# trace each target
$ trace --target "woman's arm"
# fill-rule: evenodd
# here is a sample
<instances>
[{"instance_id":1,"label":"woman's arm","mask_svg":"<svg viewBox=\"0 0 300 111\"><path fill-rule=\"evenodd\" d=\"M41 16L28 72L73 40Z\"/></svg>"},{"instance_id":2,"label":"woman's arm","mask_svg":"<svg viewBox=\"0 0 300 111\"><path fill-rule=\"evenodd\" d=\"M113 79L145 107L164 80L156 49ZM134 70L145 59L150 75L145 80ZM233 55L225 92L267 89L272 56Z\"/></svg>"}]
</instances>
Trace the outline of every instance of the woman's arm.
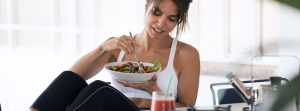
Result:
<instances>
[{"instance_id":1,"label":"woman's arm","mask_svg":"<svg viewBox=\"0 0 300 111\"><path fill-rule=\"evenodd\" d=\"M198 51L194 47L187 45L186 45L179 50L181 51L178 51L178 60L179 60L177 64L179 65L180 69L180 71L178 77L178 100L177 107L185 107L188 105L195 105L195 104L197 97L199 81L200 71L200 60Z\"/></svg>"},{"instance_id":2,"label":"woman's arm","mask_svg":"<svg viewBox=\"0 0 300 111\"><path fill-rule=\"evenodd\" d=\"M123 35L123 36L115 38L110 38L102 43L101 45L94 50L88 53L78 60L70 69L72 71L79 75L86 80L92 77L102 70L105 64L117 58L113 55L116 54L121 50L123 50L127 53L131 54L134 50L132 45L136 43L132 37Z\"/></svg>"},{"instance_id":3,"label":"woman's arm","mask_svg":"<svg viewBox=\"0 0 300 111\"><path fill-rule=\"evenodd\" d=\"M105 51L102 47L102 45L94 50L88 53L82 57L72 66L70 70L74 72L79 75L86 80L92 77L97 74L101 69L102 71L103 66L113 57L110 53Z\"/></svg>"}]
</instances>

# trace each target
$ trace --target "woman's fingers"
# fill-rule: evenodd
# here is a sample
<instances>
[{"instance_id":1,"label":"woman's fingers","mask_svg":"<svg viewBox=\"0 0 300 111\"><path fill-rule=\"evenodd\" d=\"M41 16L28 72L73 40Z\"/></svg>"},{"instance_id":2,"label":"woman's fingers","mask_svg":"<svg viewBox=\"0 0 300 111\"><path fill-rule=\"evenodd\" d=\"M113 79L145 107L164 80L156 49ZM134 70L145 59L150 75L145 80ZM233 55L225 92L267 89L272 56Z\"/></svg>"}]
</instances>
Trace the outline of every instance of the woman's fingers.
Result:
<instances>
[{"instance_id":1,"label":"woman's fingers","mask_svg":"<svg viewBox=\"0 0 300 111\"><path fill-rule=\"evenodd\" d=\"M119 42L120 46L121 44L120 49L123 49L126 53L130 53L129 54L134 52L133 41L130 37L129 39L128 36L121 36Z\"/></svg>"},{"instance_id":2,"label":"woman's fingers","mask_svg":"<svg viewBox=\"0 0 300 111\"><path fill-rule=\"evenodd\" d=\"M157 91L160 90L156 83L157 77L154 77L150 80L145 82L139 83L132 83L124 81L118 80L116 81L125 87L130 87L141 90L148 92L150 94L152 94L153 91Z\"/></svg>"},{"instance_id":3,"label":"woman's fingers","mask_svg":"<svg viewBox=\"0 0 300 111\"><path fill-rule=\"evenodd\" d=\"M122 50L129 54L134 52L134 46L133 46L135 43L134 38L124 35L116 38L111 38L105 41L105 43L101 46L105 49L104 50L108 51L117 50Z\"/></svg>"},{"instance_id":4,"label":"woman's fingers","mask_svg":"<svg viewBox=\"0 0 300 111\"><path fill-rule=\"evenodd\" d=\"M157 77L155 74L151 79L150 81L155 81L156 83Z\"/></svg>"}]
</instances>

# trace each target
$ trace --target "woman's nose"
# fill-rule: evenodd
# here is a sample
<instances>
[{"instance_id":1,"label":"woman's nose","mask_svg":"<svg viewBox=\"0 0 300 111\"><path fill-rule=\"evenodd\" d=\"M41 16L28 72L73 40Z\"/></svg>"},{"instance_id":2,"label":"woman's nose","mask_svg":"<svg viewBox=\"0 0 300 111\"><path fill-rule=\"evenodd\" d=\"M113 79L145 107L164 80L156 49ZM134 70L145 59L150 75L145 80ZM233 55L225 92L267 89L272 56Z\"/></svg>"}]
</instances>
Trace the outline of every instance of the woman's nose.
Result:
<instances>
[{"instance_id":1,"label":"woman's nose","mask_svg":"<svg viewBox=\"0 0 300 111\"><path fill-rule=\"evenodd\" d=\"M166 25L167 19L168 18L163 17L159 17L157 20L157 25L160 27L164 27Z\"/></svg>"}]
</instances>

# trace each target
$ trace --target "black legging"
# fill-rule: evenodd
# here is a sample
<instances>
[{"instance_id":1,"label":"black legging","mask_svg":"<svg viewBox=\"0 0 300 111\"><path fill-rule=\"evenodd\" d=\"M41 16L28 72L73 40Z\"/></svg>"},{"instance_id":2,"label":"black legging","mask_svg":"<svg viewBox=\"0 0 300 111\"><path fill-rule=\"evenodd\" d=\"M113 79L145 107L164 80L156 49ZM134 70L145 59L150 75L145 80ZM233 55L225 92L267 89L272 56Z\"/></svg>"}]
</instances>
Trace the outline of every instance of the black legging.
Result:
<instances>
[{"instance_id":1,"label":"black legging","mask_svg":"<svg viewBox=\"0 0 300 111\"><path fill-rule=\"evenodd\" d=\"M73 72L69 71L65 71L58 76L38 98L31 107L37 109L41 111L65 111L63 110L70 111L138 111L139 109L126 97L120 92L111 86L104 82L97 80L93 82L89 85L87 85L86 81L79 76Z\"/></svg>"}]
</instances>

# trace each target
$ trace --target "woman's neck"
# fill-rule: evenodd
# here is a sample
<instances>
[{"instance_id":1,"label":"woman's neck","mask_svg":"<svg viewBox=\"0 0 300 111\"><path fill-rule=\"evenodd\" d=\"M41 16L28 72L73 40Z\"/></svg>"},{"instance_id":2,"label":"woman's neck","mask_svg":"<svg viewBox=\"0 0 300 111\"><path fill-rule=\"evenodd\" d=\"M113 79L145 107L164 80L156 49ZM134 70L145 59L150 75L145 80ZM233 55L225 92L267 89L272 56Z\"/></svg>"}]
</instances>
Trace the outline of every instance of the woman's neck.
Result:
<instances>
[{"instance_id":1,"label":"woman's neck","mask_svg":"<svg viewBox=\"0 0 300 111\"><path fill-rule=\"evenodd\" d=\"M170 48L173 39L172 38L170 35L168 35L165 37L157 39L155 39L149 35L146 31L144 31L138 34L137 35L136 41L137 41L138 46L144 49L144 50L148 50L165 49Z\"/></svg>"}]
</instances>

